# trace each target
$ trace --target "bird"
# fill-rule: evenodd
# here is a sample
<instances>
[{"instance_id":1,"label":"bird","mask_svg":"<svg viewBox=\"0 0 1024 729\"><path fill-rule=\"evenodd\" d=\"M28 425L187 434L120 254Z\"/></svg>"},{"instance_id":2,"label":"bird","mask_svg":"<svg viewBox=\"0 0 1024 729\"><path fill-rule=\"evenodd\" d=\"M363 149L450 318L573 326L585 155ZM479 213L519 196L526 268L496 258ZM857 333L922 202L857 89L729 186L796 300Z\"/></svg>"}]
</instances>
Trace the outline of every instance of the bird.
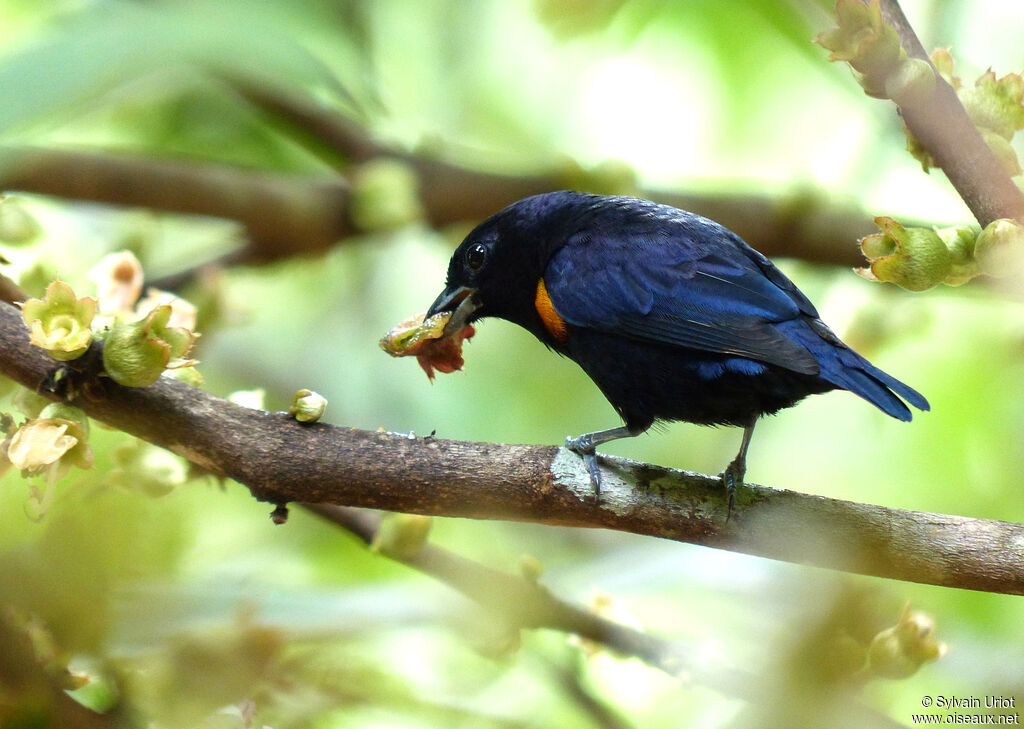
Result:
<instances>
[{"instance_id":1,"label":"bird","mask_svg":"<svg viewBox=\"0 0 1024 729\"><path fill-rule=\"evenodd\" d=\"M899 421L913 419L907 403L925 412L931 408L923 395L875 366L848 346L821 319L812 302L772 262L724 226L697 214L636 197L597 195L565 190L527 197L494 214L471 231L451 256L444 289L431 305L425 316L447 313L446 337L485 317L502 318L527 330L549 349L576 362L593 381L623 421L623 425L566 438L566 447L583 458L596 500L600 501L601 475L595 449L614 440L643 434L657 422L682 421L701 425L741 427L743 432L738 454L720 474L732 510L736 489L744 484L748 451L756 422L812 395L835 390L851 391Z\"/></svg>"}]
</instances>

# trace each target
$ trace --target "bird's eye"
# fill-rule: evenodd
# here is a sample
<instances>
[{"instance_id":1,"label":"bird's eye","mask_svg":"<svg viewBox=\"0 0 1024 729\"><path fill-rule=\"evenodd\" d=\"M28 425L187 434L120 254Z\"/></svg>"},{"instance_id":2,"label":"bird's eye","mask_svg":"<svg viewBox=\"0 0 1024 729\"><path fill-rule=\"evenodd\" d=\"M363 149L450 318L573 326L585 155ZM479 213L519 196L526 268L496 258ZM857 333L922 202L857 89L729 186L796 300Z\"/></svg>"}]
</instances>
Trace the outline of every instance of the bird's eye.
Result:
<instances>
[{"instance_id":1,"label":"bird's eye","mask_svg":"<svg viewBox=\"0 0 1024 729\"><path fill-rule=\"evenodd\" d=\"M479 271L483 266L486 261L487 255L487 251L484 245L478 243L471 246L466 253L466 264L471 271Z\"/></svg>"}]
</instances>

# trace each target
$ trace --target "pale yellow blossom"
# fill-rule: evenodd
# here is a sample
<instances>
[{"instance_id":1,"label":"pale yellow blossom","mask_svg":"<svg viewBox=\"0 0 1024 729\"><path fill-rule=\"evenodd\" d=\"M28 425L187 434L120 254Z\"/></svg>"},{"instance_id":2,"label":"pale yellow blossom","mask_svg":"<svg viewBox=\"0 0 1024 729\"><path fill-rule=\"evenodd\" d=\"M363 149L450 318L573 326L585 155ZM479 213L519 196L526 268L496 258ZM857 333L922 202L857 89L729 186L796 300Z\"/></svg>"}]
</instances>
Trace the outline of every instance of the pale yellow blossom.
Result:
<instances>
[{"instance_id":1,"label":"pale yellow blossom","mask_svg":"<svg viewBox=\"0 0 1024 729\"><path fill-rule=\"evenodd\" d=\"M56 462L78 444L78 438L66 433L71 425L68 421L45 419L29 421L14 434L8 447L7 456L13 466L20 470L35 473Z\"/></svg>"},{"instance_id":2,"label":"pale yellow blossom","mask_svg":"<svg viewBox=\"0 0 1024 729\"><path fill-rule=\"evenodd\" d=\"M194 332L196 327L197 309L194 305L173 293L150 287L146 292L146 297L138 301L136 308L136 314L138 318L142 318L158 306L169 305L172 311L167 326L181 328Z\"/></svg>"},{"instance_id":3,"label":"pale yellow blossom","mask_svg":"<svg viewBox=\"0 0 1024 729\"><path fill-rule=\"evenodd\" d=\"M141 294L143 282L143 273L141 265L136 256L129 251L120 251L106 256L93 266L88 275L90 281L96 285L100 313L104 315L113 315L124 312L130 312Z\"/></svg>"}]
</instances>

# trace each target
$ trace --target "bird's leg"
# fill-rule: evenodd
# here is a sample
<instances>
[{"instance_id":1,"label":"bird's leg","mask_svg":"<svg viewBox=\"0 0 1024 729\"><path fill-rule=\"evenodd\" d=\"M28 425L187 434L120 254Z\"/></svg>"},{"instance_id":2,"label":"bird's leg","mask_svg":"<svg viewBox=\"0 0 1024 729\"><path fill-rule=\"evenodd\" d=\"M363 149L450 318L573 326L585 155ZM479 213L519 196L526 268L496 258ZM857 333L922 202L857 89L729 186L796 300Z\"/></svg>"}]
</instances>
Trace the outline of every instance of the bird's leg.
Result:
<instances>
[{"instance_id":1,"label":"bird's leg","mask_svg":"<svg viewBox=\"0 0 1024 729\"><path fill-rule=\"evenodd\" d=\"M736 489L743 485L746 468L746 458L756 420L751 420L744 428L740 449L737 455L721 474L722 482L728 496L728 502L727 521L730 516L734 506Z\"/></svg>"},{"instance_id":2,"label":"bird's leg","mask_svg":"<svg viewBox=\"0 0 1024 729\"><path fill-rule=\"evenodd\" d=\"M601 480L600 471L596 456L596 447L613 440L628 437L633 437L646 431L647 427L620 426L616 428L584 434L576 437L566 437L566 447L582 457L589 473L596 503L600 501L600 484Z\"/></svg>"}]
</instances>

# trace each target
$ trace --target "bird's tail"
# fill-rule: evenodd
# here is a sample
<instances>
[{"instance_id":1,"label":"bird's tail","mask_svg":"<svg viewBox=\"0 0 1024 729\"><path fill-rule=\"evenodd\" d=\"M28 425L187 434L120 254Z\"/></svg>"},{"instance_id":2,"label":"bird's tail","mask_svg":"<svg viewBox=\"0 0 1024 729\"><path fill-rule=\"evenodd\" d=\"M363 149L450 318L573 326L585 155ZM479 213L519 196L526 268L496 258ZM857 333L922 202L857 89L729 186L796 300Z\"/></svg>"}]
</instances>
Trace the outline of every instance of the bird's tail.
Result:
<instances>
[{"instance_id":1,"label":"bird's tail","mask_svg":"<svg viewBox=\"0 0 1024 729\"><path fill-rule=\"evenodd\" d=\"M912 413L903 400L922 411L930 411L930 405L925 397L909 386L873 365L863 357L838 340L823 353L821 345L823 337L813 329L801 327L795 338L817 355L820 368L818 376L842 389L847 390L865 399L887 414L902 421L912 421ZM818 341L804 341L813 337Z\"/></svg>"}]
</instances>

